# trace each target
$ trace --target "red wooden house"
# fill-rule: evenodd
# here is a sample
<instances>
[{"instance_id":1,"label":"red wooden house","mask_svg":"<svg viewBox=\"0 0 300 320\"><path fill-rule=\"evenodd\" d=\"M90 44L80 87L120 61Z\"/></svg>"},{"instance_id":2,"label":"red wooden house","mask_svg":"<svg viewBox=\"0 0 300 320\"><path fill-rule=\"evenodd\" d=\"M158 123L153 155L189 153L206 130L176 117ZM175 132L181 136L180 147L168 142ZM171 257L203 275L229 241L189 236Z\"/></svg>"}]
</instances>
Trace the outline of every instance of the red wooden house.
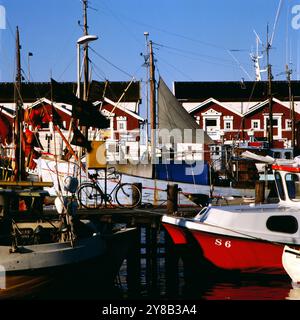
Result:
<instances>
[{"instance_id":1,"label":"red wooden house","mask_svg":"<svg viewBox=\"0 0 300 320\"><path fill-rule=\"evenodd\" d=\"M278 148L291 147L292 129L292 118L291 113L290 106L289 102L283 102L273 97L272 104L272 119L273 147ZM244 122L245 140L262 140L263 138L267 139L268 135L269 121L269 100L265 100L249 109L244 115ZM298 112L294 112L295 123L300 120L300 115Z\"/></svg>"},{"instance_id":2,"label":"red wooden house","mask_svg":"<svg viewBox=\"0 0 300 320\"><path fill-rule=\"evenodd\" d=\"M243 142L261 140L268 140L269 103L268 96L268 84L265 80L258 82L174 82L174 93L176 97L191 114L195 117L198 122L200 127L206 130L209 135L218 143L231 144L233 141L238 142ZM287 81L272 81L273 100L272 107L273 121L272 125L273 133L273 148L284 148L291 146L292 131L292 118L288 85ZM296 130L295 134L296 140L300 140L300 133L297 129L300 118L300 81L291 81L292 93L294 100L294 119Z\"/></svg>"},{"instance_id":3,"label":"red wooden house","mask_svg":"<svg viewBox=\"0 0 300 320\"><path fill-rule=\"evenodd\" d=\"M123 141L126 153L132 152L135 148L138 148L140 133L140 124L144 122L143 118L142 118L135 113L127 109L121 104L117 104L110 100L105 98L103 102L96 102L93 104L99 108L101 103L101 112L110 119L110 127L106 129L96 132L94 128L89 127L89 140L97 139L95 140L106 139L108 146L113 144L115 146L113 152L118 151L116 145ZM28 109L28 114L29 122L31 122L30 128L33 129L37 128L39 133L39 138L43 148L46 152L60 154L64 150L65 145L59 134L55 132L55 141L54 138L54 131L49 121L52 119L52 105L58 114L62 122L63 127L62 132L67 138L72 114L72 106L63 104L58 102L52 102L46 98L42 98L33 103ZM55 150L55 143L56 145L56 153Z\"/></svg>"},{"instance_id":4,"label":"red wooden house","mask_svg":"<svg viewBox=\"0 0 300 320\"><path fill-rule=\"evenodd\" d=\"M242 114L235 110L220 102L213 98L210 98L205 101L201 103L189 111L190 113L196 120L199 125L199 127L206 131L211 138L216 141L231 141L236 140L239 136L241 128L242 118Z\"/></svg>"}]
</instances>

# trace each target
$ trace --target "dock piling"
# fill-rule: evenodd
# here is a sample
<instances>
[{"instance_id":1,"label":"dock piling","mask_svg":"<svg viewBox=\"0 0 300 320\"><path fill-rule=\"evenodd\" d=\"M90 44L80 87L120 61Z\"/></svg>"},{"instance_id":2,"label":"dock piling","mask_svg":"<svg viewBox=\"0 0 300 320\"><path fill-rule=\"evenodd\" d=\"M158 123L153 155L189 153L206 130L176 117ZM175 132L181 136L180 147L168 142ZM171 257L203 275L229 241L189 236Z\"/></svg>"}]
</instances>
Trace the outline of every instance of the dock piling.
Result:
<instances>
[{"instance_id":1,"label":"dock piling","mask_svg":"<svg viewBox=\"0 0 300 320\"><path fill-rule=\"evenodd\" d=\"M167 186L167 213L170 215L172 215L178 211L178 184L170 185L169 183Z\"/></svg>"},{"instance_id":2,"label":"dock piling","mask_svg":"<svg viewBox=\"0 0 300 320\"><path fill-rule=\"evenodd\" d=\"M255 202L256 204L261 203L263 203L265 199L265 181L256 181L255 186Z\"/></svg>"}]
</instances>

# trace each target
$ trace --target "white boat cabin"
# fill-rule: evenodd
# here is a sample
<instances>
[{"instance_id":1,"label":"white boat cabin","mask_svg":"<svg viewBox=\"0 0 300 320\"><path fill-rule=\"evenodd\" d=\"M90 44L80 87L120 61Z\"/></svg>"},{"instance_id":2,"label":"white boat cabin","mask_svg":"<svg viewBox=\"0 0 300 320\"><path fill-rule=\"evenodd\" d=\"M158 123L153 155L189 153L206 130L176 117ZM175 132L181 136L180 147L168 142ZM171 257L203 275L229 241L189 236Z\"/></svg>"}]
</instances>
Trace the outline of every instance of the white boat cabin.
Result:
<instances>
[{"instance_id":1,"label":"white boat cabin","mask_svg":"<svg viewBox=\"0 0 300 320\"><path fill-rule=\"evenodd\" d=\"M300 166L284 165L280 165L274 164L272 167L274 174L278 195L280 202L288 203L292 205L300 205Z\"/></svg>"}]
</instances>

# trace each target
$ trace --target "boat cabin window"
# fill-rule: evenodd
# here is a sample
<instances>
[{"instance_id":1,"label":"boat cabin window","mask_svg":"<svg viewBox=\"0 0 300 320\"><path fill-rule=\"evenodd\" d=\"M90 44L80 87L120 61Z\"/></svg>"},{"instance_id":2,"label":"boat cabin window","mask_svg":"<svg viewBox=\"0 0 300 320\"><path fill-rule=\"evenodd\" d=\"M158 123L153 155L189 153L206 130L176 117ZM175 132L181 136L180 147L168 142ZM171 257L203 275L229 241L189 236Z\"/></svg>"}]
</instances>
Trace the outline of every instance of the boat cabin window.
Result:
<instances>
[{"instance_id":1,"label":"boat cabin window","mask_svg":"<svg viewBox=\"0 0 300 320\"><path fill-rule=\"evenodd\" d=\"M266 223L267 228L272 231L285 233L292 234L296 233L298 230L298 223L296 218L295 217L286 215L287 216L273 216L269 217Z\"/></svg>"},{"instance_id":2,"label":"boat cabin window","mask_svg":"<svg viewBox=\"0 0 300 320\"><path fill-rule=\"evenodd\" d=\"M274 158L278 159L281 158L281 153L279 152L274 152Z\"/></svg>"},{"instance_id":3,"label":"boat cabin window","mask_svg":"<svg viewBox=\"0 0 300 320\"><path fill-rule=\"evenodd\" d=\"M291 173L289 173L285 175L286 184L289 198L294 201L300 201L300 183L298 175Z\"/></svg>"},{"instance_id":4,"label":"boat cabin window","mask_svg":"<svg viewBox=\"0 0 300 320\"><path fill-rule=\"evenodd\" d=\"M275 179L278 192L279 196L281 200L285 200L285 197L283 185L281 175L277 172L275 172Z\"/></svg>"},{"instance_id":5,"label":"boat cabin window","mask_svg":"<svg viewBox=\"0 0 300 320\"><path fill-rule=\"evenodd\" d=\"M292 157L291 152L285 152L284 155L285 155L285 159L292 159Z\"/></svg>"}]
</instances>

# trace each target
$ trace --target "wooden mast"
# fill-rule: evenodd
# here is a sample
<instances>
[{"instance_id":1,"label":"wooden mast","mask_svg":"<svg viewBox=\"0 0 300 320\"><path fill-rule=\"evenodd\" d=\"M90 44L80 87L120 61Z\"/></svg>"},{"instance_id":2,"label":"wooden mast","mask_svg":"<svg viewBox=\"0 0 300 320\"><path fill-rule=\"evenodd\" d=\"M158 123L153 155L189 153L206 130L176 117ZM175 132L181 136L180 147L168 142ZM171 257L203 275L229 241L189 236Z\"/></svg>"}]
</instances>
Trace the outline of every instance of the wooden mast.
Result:
<instances>
[{"instance_id":1,"label":"wooden mast","mask_svg":"<svg viewBox=\"0 0 300 320\"><path fill-rule=\"evenodd\" d=\"M267 61L268 81L268 90L269 110L269 114L268 133L268 138L269 148L272 148L273 146L273 119L272 100L272 71L271 67L272 67L269 62L269 51L271 47L271 45L269 41L269 36L268 27L267 29L267 49L266 47L267 53Z\"/></svg>"},{"instance_id":2,"label":"wooden mast","mask_svg":"<svg viewBox=\"0 0 300 320\"><path fill-rule=\"evenodd\" d=\"M158 194L156 176L156 166L155 168L157 156L156 155L156 134L157 124L156 120L157 116L156 105L156 92L155 83L156 85L155 76L155 71L154 58L152 42L150 39L149 44L149 73L150 79L149 77L150 87L150 106L151 138L151 148L152 152L151 153L152 173L152 177L154 180L154 197L153 204L157 206Z\"/></svg>"},{"instance_id":3,"label":"wooden mast","mask_svg":"<svg viewBox=\"0 0 300 320\"><path fill-rule=\"evenodd\" d=\"M84 46L84 81L83 96L83 100L87 101L88 99L88 90L89 72L89 67L88 48L88 43L85 43ZM83 0L83 17L84 21L83 25L84 29L84 35L87 36L88 34L88 29L87 14L87 10L88 0Z\"/></svg>"},{"instance_id":4,"label":"wooden mast","mask_svg":"<svg viewBox=\"0 0 300 320\"><path fill-rule=\"evenodd\" d=\"M149 65L150 85L150 107L151 137L152 158L152 162L154 160L156 152L156 126L157 128L156 119L156 101L155 80L155 69L154 62L153 49L152 42L150 39L149 44Z\"/></svg>"},{"instance_id":5,"label":"wooden mast","mask_svg":"<svg viewBox=\"0 0 300 320\"><path fill-rule=\"evenodd\" d=\"M16 31L16 78L14 92L15 108L16 108L14 128L15 148L15 157L14 180L19 181L25 180L25 160L24 153L22 148L23 136L23 116L21 90L21 79L22 81L21 72L21 66L20 51L21 47L20 45L19 30L17 26Z\"/></svg>"}]
</instances>

